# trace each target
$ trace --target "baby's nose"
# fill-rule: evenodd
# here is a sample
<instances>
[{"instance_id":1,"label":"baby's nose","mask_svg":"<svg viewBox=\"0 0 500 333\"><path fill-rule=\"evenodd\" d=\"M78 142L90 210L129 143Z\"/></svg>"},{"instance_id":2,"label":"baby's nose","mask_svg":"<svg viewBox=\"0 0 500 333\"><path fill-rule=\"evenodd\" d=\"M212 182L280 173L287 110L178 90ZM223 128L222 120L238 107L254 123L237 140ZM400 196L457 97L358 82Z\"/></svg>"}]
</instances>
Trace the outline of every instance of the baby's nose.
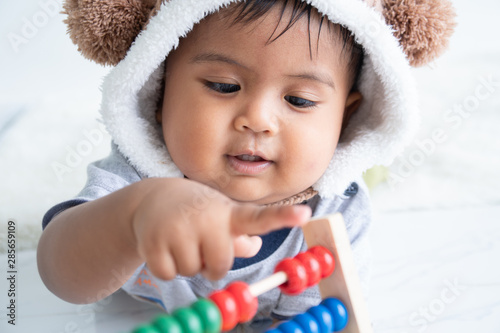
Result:
<instances>
[{"instance_id":1,"label":"baby's nose","mask_svg":"<svg viewBox=\"0 0 500 333\"><path fill-rule=\"evenodd\" d=\"M245 131L249 130L256 133L264 133L267 135L276 135L279 130L279 119L275 111L272 110L276 108L271 103L263 101L254 100L246 105L242 106L240 113L235 117L234 124L235 129L239 131Z\"/></svg>"}]
</instances>

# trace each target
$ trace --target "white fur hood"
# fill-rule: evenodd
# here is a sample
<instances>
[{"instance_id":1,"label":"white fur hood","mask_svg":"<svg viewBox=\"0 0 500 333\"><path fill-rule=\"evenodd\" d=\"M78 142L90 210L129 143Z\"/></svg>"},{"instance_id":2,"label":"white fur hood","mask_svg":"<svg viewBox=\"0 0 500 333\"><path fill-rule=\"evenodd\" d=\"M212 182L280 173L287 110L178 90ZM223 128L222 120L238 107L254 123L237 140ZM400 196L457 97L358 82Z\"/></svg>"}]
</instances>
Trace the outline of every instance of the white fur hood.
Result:
<instances>
[{"instance_id":1,"label":"white fur hood","mask_svg":"<svg viewBox=\"0 0 500 333\"><path fill-rule=\"evenodd\" d=\"M357 42L365 49L365 57L358 86L363 96L362 104L347 126L328 169L313 187L322 197L329 198L343 193L351 182L359 178L364 171L375 165L388 165L411 141L419 124L415 86L408 62L391 29L385 22L379 11L361 0L307 0L332 22L341 24L354 33ZM157 14L151 18L147 26L137 37L123 60L108 74L103 84L103 96L101 111L104 122L118 148L138 171L148 177L179 177L183 176L170 157L163 142L161 132L155 118L156 105L161 92L162 64L167 54L178 45L179 38L186 35L204 16L235 1L227 0L171 0L162 4Z\"/></svg>"}]
</instances>

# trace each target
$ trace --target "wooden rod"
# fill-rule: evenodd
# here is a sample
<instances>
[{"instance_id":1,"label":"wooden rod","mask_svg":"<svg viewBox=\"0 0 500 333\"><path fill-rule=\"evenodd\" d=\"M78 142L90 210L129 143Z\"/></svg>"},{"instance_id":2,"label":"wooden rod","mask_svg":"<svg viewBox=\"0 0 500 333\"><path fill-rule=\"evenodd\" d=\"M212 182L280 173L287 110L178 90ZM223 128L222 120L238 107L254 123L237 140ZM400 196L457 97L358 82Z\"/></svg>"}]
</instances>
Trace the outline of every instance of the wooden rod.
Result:
<instances>
[{"instance_id":1,"label":"wooden rod","mask_svg":"<svg viewBox=\"0 0 500 333\"><path fill-rule=\"evenodd\" d=\"M274 288L279 286L284 283L289 279L284 271L280 271L272 275L249 286L250 291L253 296L256 297Z\"/></svg>"}]
</instances>

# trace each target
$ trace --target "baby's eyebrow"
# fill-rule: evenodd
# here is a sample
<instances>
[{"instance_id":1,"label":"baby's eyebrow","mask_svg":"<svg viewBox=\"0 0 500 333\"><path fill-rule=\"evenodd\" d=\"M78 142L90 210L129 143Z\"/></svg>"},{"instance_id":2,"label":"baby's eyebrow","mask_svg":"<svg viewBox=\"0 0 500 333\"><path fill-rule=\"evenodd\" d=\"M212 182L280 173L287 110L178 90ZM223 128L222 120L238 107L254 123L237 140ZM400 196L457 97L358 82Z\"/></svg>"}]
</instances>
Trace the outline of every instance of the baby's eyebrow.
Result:
<instances>
[{"instance_id":1,"label":"baby's eyebrow","mask_svg":"<svg viewBox=\"0 0 500 333\"><path fill-rule=\"evenodd\" d=\"M335 86L334 82L330 76L328 75L317 73L300 73L302 74L287 75L287 77L291 78L295 78L307 80L311 80L316 81L329 86L333 89L335 90Z\"/></svg>"},{"instance_id":2,"label":"baby's eyebrow","mask_svg":"<svg viewBox=\"0 0 500 333\"><path fill-rule=\"evenodd\" d=\"M238 66L248 70L249 69L248 67L229 57L228 56L216 53L203 53L195 56L190 60L190 63L216 62L221 62L229 64Z\"/></svg>"}]
</instances>

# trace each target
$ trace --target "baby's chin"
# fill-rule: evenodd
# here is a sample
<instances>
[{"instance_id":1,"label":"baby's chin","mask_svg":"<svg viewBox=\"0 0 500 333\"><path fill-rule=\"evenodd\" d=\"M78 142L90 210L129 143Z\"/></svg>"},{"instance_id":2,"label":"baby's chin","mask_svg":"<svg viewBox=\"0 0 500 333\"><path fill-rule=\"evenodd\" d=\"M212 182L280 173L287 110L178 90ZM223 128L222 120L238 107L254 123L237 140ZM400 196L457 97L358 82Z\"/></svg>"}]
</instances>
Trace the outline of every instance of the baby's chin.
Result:
<instances>
[{"instance_id":1,"label":"baby's chin","mask_svg":"<svg viewBox=\"0 0 500 333\"><path fill-rule=\"evenodd\" d=\"M249 203L259 205L267 205L276 203L288 198L292 196L297 193L284 194L270 193L258 193L258 191L253 190L246 190L240 191L227 191L219 190L224 194L233 200L242 203Z\"/></svg>"},{"instance_id":2,"label":"baby's chin","mask_svg":"<svg viewBox=\"0 0 500 333\"><path fill-rule=\"evenodd\" d=\"M186 178L199 182L216 190L233 200L242 203L249 203L259 205L267 205L276 203L289 198L301 192L301 189L286 188L278 190L276 185L269 184L265 182L257 181L254 179L248 179L244 180L240 179L233 179L223 176L210 178L202 177L198 178L195 174L190 177L186 176Z\"/></svg>"}]
</instances>

